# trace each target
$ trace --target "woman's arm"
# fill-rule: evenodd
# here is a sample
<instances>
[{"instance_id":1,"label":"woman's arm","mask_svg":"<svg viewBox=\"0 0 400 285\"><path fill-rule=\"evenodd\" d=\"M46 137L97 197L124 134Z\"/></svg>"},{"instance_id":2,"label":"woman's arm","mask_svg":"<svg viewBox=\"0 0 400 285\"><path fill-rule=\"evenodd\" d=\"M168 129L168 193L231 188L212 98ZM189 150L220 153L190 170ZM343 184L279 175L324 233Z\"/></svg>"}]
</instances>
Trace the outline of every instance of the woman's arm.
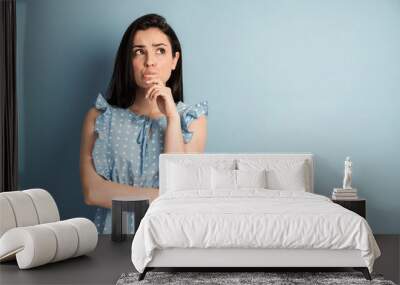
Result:
<instances>
[{"instance_id":1,"label":"woman's arm","mask_svg":"<svg viewBox=\"0 0 400 285\"><path fill-rule=\"evenodd\" d=\"M125 184L121 184L105 180L95 171L92 159L92 151L97 135L95 131L95 120L100 113L101 112L92 107L87 114L84 121L82 131L80 153L80 173L83 192L84 200L87 205L94 205L107 208L111 208L113 197L128 196L134 196L147 197L152 201L158 196L159 192L157 188L145 188L133 187Z\"/></svg>"},{"instance_id":2,"label":"woman's arm","mask_svg":"<svg viewBox=\"0 0 400 285\"><path fill-rule=\"evenodd\" d=\"M204 152L206 143L207 133L207 122L205 114L201 116L192 122L189 126L189 131L194 132L190 143L184 144L181 128L180 118L178 114L175 116L167 117L167 126L165 134L165 138L164 153L199 153Z\"/></svg>"},{"instance_id":3,"label":"woman's arm","mask_svg":"<svg viewBox=\"0 0 400 285\"><path fill-rule=\"evenodd\" d=\"M164 82L159 78L153 78L146 82L155 84L146 90L145 98L153 102L156 102L160 111L167 117L167 125L165 133L164 153L198 153L204 151L206 142L206 119L204 115L199 117L198 119L191 123L188 129L194 133L189 143L185 144L183 138L181 127L180 116L177 110L170 87L166 86Z\"/></svg>"}]
</instances>

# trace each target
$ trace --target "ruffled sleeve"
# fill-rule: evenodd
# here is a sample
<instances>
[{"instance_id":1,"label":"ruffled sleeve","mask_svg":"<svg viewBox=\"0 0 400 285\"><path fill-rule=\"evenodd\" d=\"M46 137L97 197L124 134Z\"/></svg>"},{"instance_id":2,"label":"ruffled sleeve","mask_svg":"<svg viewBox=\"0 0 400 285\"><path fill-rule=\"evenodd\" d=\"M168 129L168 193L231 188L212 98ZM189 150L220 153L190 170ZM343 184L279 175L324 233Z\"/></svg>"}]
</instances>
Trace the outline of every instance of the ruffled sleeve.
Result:
<instances>
[{"instance_id":1,"label":"ruffled sleeve","mask_svg":"<svg viewBox=\"0 0 400 285\"><path fill-rule=\"evenodd\" d=\"M111 123L111 110L112 108L101 94L99 94L94 105L96 109L102 111L97 117L95 123L95 131L97 132L98 136L94 146L92 155L95 168L97 173L105 178L109 180L111 179L111 172L109 164L110 160L108 156L107 151L110 129Z\"/></svg>"},{"instance_id":2,"label":"ruffled sleeve","mask_svg":"<svg viewBox=\"0 0 400 285\"><path fill-rule=\"evenodd\" d=\"M101 139L105 139L109 132L110 121L111 117L110 111L110 106L103 96L100 94L98 94L95 104L95 108L98 110L102 111L102 112L96 119L95 129Z\"/></svg>"},{"instance_id":3,"label":"ruffled sleeve","mask_svg":"<svg viewBox=\"0 0 400 285\"><path fill-rule=\"evenodd\" d=\"M96 100L95 105L96 109L100 110L104 110L103 111L109 108L109 104L108 103L102 95L103 94L99 93Z\"/></svg>"},{"instance_id":4,"label":"ruffled sleeve","mask_svg":"<svg viewBox=\"0 0 400 285\"><path fill-rule=\"evenodd\" d=\"M208 103L207 101L203 101L199 103L191 106L188 106L182 103L178 107L178 111L180 115L181 123L181 127L184 140L185 143L189 143L192 138L193 134L194 133L189 131L189 126L192 122L194 120L198 118L202 115L204 114L204 115L208 116Z\"/></svg>"}]
</instances>

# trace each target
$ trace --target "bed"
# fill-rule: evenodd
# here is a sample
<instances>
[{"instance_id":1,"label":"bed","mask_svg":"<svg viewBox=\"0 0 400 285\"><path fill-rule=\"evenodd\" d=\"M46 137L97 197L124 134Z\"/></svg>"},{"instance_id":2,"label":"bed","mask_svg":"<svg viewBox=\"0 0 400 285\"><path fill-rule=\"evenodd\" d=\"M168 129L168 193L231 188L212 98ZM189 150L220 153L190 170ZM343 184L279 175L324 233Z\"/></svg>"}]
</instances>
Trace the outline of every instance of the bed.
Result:
<instances>
[{"instance_id":1,"label":"bed","mask_svg":"<svg viewBox=\"0 0 400 285\"><path fill-rule=\"evenodd\" d=\"M139 280L143 279L148 271L155 268L190 267L232 267L242 271L246 268L295 267L350 267L362 271L366 279L370 279L374 261L379 256L380 252L367 221L360 216L334 203L328 198L314 193L314 163L312 154L162 154L159 161L160 177L160 196L151 205L141 222L132 242L132 262L140 274Z\"/></svg>"}]
</instances>

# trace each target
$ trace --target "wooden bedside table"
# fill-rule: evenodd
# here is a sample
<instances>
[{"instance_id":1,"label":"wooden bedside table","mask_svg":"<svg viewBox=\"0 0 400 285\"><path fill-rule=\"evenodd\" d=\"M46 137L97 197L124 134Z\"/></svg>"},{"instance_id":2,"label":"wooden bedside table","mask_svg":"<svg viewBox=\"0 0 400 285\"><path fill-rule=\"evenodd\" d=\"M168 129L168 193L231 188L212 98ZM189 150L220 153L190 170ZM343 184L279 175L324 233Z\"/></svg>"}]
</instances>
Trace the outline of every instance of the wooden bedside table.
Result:
<instances>
[{"instance_id":1,"label":"wooden bedside table","mask_svg":"<svg viewBox=\"0 0 400 285\"><path fill-rule=\"evenodd\" d=\"M334 199L330 199L335 203L340 205L343 207L356 213L364 218L366 218L366 199L360 198L359 199L351 200L346 200Z\"/></svg>"}]
</instances>

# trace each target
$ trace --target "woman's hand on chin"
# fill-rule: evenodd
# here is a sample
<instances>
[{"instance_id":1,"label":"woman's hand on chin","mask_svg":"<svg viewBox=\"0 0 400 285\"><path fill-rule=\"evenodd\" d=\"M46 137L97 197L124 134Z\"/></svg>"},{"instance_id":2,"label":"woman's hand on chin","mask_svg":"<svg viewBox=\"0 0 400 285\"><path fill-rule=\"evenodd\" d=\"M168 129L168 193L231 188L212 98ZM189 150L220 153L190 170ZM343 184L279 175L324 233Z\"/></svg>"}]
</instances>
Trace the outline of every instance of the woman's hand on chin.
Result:
<instances>
[{"instance_id":1,"label":"woman's hand on chin","mask_svg":"<svg viewBox=\"0 0 400 285\"><path fill-rule=\"evenodd\" d=\"M158 78L149 79L146 83L153 85L149 88L148 88L145 94L145 98L153 102L156 100L159 110L168 118L172 118L179 117L176 107L176 105L173 99L172 93L170 88L166 86L162 80Z\"/></svg>"}]
</instances>

